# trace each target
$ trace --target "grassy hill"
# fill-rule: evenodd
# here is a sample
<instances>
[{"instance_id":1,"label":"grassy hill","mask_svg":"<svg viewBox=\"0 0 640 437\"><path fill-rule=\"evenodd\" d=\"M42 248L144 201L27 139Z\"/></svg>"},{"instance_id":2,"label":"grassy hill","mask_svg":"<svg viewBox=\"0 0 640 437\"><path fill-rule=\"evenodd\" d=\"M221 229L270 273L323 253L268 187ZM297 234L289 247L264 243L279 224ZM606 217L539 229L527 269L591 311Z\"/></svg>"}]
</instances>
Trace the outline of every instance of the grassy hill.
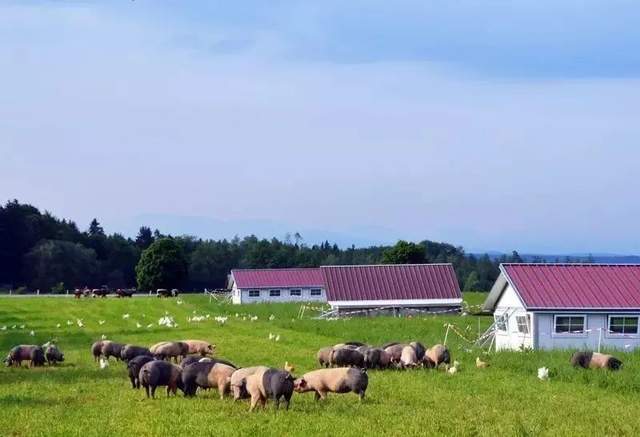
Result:
<instances>
[{"instance_id":1,"label":"grassy hill","mask_svg":"<svg viewBox=\"0 0 640 437\"><path fill-rule=\"evenodd\" d=\"M410 318L358 318L330 321L313 319L313 310L298 320L299 304L270 304L234 306L202 296L186 296L180 299L135 298L131 299L0 298L0 330L0 353L6 354L12 345L40 343L55 337L67 360L58 368L0 369L0 434L25 436L44 435L245 435L361 435L368 432L390 435L539 435L638 434L637 406L640 402L640 353L619 354L626 366L619 373L576 370L568 365L569 352L502 352L482 356L492 364L488 369L476 369L472 361L483 353L453 332L447 337L453 358L463 362L461 371L453 376L440 371L370 371L370 384L365 403L359 403L356 395L330 395L326 402L315 402L312 394L294 395L290 411L274 411L269 403L267 410L249 414L247 402L220 401L214 391L200 392L196 399L167 398L161 389L157 400L146 400L143 391L131 390L124 365L114 362L105 370L99 369L90 354L90 344L104 335L111 340L146 345L162 340L201 338L217 343L219 354L241 366L262 364L281 367L285 361L296 364L298 375L316 367L315 353L319 347L347 340L359 340L374 344L392 340L420 340L429 345L444 341L445 323L452 323L470 340L491 323L487 316L427 316ZM158 327L157 320L168 312L180 326L174 328ZM536 369L545 365L553 371L550 382L537 380ZM208 320L196 323L186 321L192 315L211 315ZM220 325L212 319L219 315L229 315L228 323ZM477 305L485 295L471 294L465 297ZM279 343L268 339L270 333L281 335ZM78 327L76 320L81 319L85 327ZM251 322L250 315L259 317Z\"/></svg>"}]
</instances>

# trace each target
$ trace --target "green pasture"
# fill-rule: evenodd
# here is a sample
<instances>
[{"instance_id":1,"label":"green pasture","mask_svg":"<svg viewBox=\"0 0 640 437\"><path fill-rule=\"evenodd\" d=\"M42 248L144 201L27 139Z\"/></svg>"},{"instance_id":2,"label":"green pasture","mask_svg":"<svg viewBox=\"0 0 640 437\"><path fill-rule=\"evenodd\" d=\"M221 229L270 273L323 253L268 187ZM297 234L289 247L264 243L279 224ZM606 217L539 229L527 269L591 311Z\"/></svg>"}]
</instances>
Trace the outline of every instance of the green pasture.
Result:
<instances>
[{"instance_id":1,"label":"green pasture","mask_svg":"<svg viewBox=\"0 0 640 437\"><path fill-rule=\"evenodd\" d=\"M316 310L307 310L300 320L298 304L264 304L235 306L200 295L185 295L178 299L134 298L130 299L0 298L0 333L0 351L4 356L14 344L40 344L55 338L67 360L57 368L0 368L0 436L206 435L327 435L331 436L394 435L640 435L640 353L618 353L625 365L621 372L575 370L569 365L569 351L484 353L468 343L491 324L489 316L434 315L406 318L387 317L316 320ZM220 401L214 391L200 392L194 400L180 396L167 399L163 389L155 400L146 400L143 391L131 390L124 364L113 361L102 371L90 355L90 344L104 336L111 340L148 346L160 340L203 339L216 343L218 354L242 366L262 364L281 367L286 360L295 365L297 375L316 368L315 353L320 347L354 339L375 345L394 340L406 341L419 340L428 345L443 342L446 323L453 323L466 339L451 332L446 340L453 358L463 364L455 376L436 370L370 371L370 382L366 400L361 404L355 394L329 396L328 401L316 402L312 394L294 395L290 411L274 411L270 403L265 411L249 413L247 402ZM173 328L157 326L158 318L170 314L179 325ZM551 369L550 381L537 380L537 368L545 366ZM470 293L465 297L470 304L480 304L486 295ZM491 364L487 369L475 369L474 361L477 355ZM187 322L187 317L210 315L202 322ZM217 316L229 316L224 326L213 319ZM269 333L281 336L278 342L269 339Z\"/></svg>"}]
</instances>

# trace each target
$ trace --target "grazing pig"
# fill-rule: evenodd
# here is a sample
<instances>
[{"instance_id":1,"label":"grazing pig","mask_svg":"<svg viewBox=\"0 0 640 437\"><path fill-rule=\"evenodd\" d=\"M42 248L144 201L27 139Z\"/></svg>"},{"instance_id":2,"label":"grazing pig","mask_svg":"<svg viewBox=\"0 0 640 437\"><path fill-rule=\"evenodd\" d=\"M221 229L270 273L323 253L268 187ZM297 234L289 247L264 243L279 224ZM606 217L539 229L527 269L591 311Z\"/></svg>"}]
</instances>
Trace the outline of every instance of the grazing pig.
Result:
<instances>
[{"instance_id":1,"label":"grazing pig","mask_svg":"<svg viewBox=\"0 0 640 437\"><path fill-rule=\"evenodd\" d=\"M182 359L179 365L184 370L185 367L189 365L194 363L199 362L202 357L198 355L188 355Z\"/></svg>"},{"instance_id":2,"label":"grazing pig","mask_svg":"<svg viewBox=\"0 0 640 437\"><path fill-rule=\"evenodd\" d=\"M600 369L619 370L622 366L622 362L611 355L588 351L584 351L582 352L575 352L571 358L571 364L575 367L581 367L587 369Z\"/></svg>"},{"instance_id":3,"label":"grazing pig","mask_svg":"<svg viewBox=\"0 0 640 437\"><path fill-rule=\"evenodd\" d=\"M155 398L155 391L158 386L167 386L167 397L171 393L176 394L178 388L184 392L181 376L182 371L179 366L162 360L153 360L143 365L140 370L138 378L140 383L145 389L147 397Z\"/></svg>"},{"instance_id":4,"label":"grazing pig","mask_svg":"<svg viewBox=\"0 0 640 437\"><path fill-rule=\"evenodd\" d=\"M125 345L111 341L105 340L102 344L101 354L108 360L112 356L119 360L121 359L121 354L123 349Z\"/></svg>"},{"instance_id":5,"label":"grazing pig","mask_svg":"<svg viewBox=\"0 0 640 437\"><path fill-rule=\"evenodd\" d=\"M198 387L205 388L217 388L222 400L225 394L228 393L232 374L237 370L225 364L210 362L198 362L185 367L182 376L185 396L195 396Z\"/></svg>"},{"instance_id":6,"label":"grazing pig","mask_svg":"<svg viewBox=\"0 0 640 437\"><path fill-rule=\"evenodd\" d=\"M199 355L187 355L180 363L180 367L184 369L188 365L198 362L209 362L225 364L234 368L237 369L239 368L231 362L221 358L217 358L203 357Z\"/></svg>"},{"instance_id":7,"label":"grazing pig","mask_svg":"<svg viewBox=\"0 0 640 437\"><path fill-rule=\"evenodd\" d=\"M95 342L91 347L91 351L94 358L94 361L98 361L98 360L102 355L102 348L104 344L104 340L102 340Z\"/></svg>"},{"instance_id":8,"label":"grazing pig","mask_svg":"<svg viewBox=\"0 0 640 437\"><path fill-rule=\"evenodd\" d=\"M342 368L334 369L322 369L309 372L294 381L294 388L296 392L302 393L314 391L316 400L320 399L324 400L328 393L346 393L353 392L358 394L361 401L363 401L368 384L368 375L364 369Z\"/></svg>"},{"instance_id":9,"label":"grazing pig","mask_svg":"<svg viewBox=\"0 0 640 437\"><path fill-rule=\"evenodd\" d=\"M162 346L166 344L171 343L170 341L162 341L157 343L156 343L149 347L149 351L153 354L155 354L157 349Z\"/></svg>"},{"instance_id":10,"label":"grazing pig","mask_svg":"<svg viewBox=\"0 0 640 437\"><path fill-rule=\"evenodd\" d=\"M381 347L383 350L388 348L392 346L400 344L400 342L390 342L383 344Z\"/></svg>"},{"instance_id":11,"label":"grazing pig","mask_svg":"<svg viewBox=\"0 0 640 437\"><path fill-rule=\"evenodd\" d=\"M387 369L391 364L391 355L386 351L382 349L380 349L380 353L379 368L382 369Z\"/></svg>"},{"instance_id":12,"label":"grazing pig","mask_svg":"<svg viewBox=\"0 0 640 437\"><path fill-rule=\"evenodd\" d=\"M290 372L285 370L273 369L268 369L263 376L263 384L267 398L271 398L275 403L277 409L279 409L280 400L283 399L285 404L285 409L288 410L293 392L293 383L294 379Z\"/></svg>"},{"instance_id":13,"label":"grazing pig","mask_svg":"<svg viewBox=\"0 0 640 437\"><path fill-rule=\"evenodd\" d=\"M12 348L4 361L7 366L13 366L11 365L21 366L22 361L29 361L30 367L44 365L45 360L43 348L37 345L19 345Z\"/></svg>"},{"instance_id":14,"label":"grazing pig","mask_svg":"<svg viewBox=\"0 0 640 437\"><path fill-rule=\"evenodd\" d=\"M416 353L416 358L418 362L422 362L424 358L425 352L426 354L426 349L422 343L415 341L408 344L413 347Z\"/></svg>"},{"instance_id":15,"label":"grazing pig","mask_svg":"<svg viewBox=\"0 0 640 437\"><path fill-rule=\"evenodd\" d=\"M30 355L31 361L31 367L43 366L45 363L45 355L44 350L40 347L38 346L32 350Z\"/></svg>"},{"instance_id":16,"label":"grazing pig","mask_svg":"<svg viewBox=\"0 0 640 437\"><path fill-rule=\"evenodd\" d=\"M151 356L141 355L132 359L127 363L128 375L132 385L132 388L136 389L140 389L140 381L139 379L140 369L147 363L154 360Z\"/></svg>"},{"instance_id":17,"label":"grazing pig","mask_svg":"<svg viewBox=\"0 0 640 437\"><path fill-rule=\"evenodd\" d=\"M399 364L401 363L401 358L402 352L405 346L408 346L405 344L397 343L386 347L386 348L383 349L390 355L390 359L391 363L400 365Z\"/></svg>"},{"instance_id":18,"label":"grazing pig","mask_svg":"<svg viewBox=\"0 0 640 437\"><path fill-rule=\"evenodd\" d=\"M331 364L335 366L342 367L347 366L363 368L364 366L364 356L359 352L355 350L346 348L342 348L333 351L331 355Z\"/></svg>"},{"instance_id":19,"label":"grazing pig","mask_svg":"<svg viewBox=\"0 0 640 437\"><path fill-rule=\"evenodd\" d=\"M442 363L450 364L450 354L448 349L445 345L437 344L427 350L424 357L423 362L426 367L430 368L434 368L438 367Z\"/></svg>"},{"instance_id":20,"label":"grazing pig","mask_svg":"<svg viewBox=\"0 0 640 437\"><path fill-rule=\"evenodd\" d=\"M215 351L216 346L205 341L199 340L186 340L182 341L188 345L188 354L199 354L202 356L213 355Z\"/></svg>"},{"instance_id":21,"label":"grazing pig","mask_svg":"<svg viewBox=\"0 0 640 437\"><path fill-rule=\"evenodd\" d=\"M277 369L269 368L265 370L261 369L246 378L246 387L247 391L251 397L251 402L250 411L253 411L259 402L263 408L266 404L267 399L272 398L275 402L277 410L279 408L280 400L284 399L286 409L288 410L291 397L293 393L293 377L289 372Z\"/></svg>"},{"instance_id":22,"label":"grazing pig","mask_svg":"<svg viewBox=\"0 0 640 437\"><path fill-rule=\"evenodd\" d=\"M363 353L365 367L369 369L382 368L380 363L381 359L381 354L382 350L377 348L367 348Z\"/></svg>"},{"instance_id":23,"label":"grazing pig","mask_svg":"<svg viewBox=\"0 0 640 437\"><path fill-rule=\"evenodd\" d=\"M262 366L256 366L252 367L242 368L235 371L231 376L230 385L234 400L244 399L249 397L249 394L246 388L246 381L248 377L254 374L259 371L265 372L264 371L268 370L268 367Z\"/></svg>"},{"instance_id":24,"label":"grazing pig","mask_svg":"<svg viewBox=\"0 0 640 437\"><path fill-rule=\"evenodd\" d=\"M121 350L121 359L127 362L136 357L137 356L144 355L152 357L152 355L148 348L144 347L127 344Z\"/></svg>"},{"instance_id":25,"label":"grazing pig","mask_svg":"<svg viewBox=\"0 0 640 437\"><path fill-rule=\"evenodd\" d=\"M407 345L402 350L400 361L402 368L412 368L418 365L417 357L415 349L411 346Z\"/></svg>"},{"instance_id":26,"label":"grazing pig","mask_svg":"<svg viewBox=\"0 0 640 437\"><path fill-rule=\"evenodd\" d=\"M355 348L355 350L359 352L364 356L366 352L367 351L371 348L370 347L365 345L366 346L360 346Z\"/></svg>"},{"instance_id":27,"label":"grazing pig","mask_svg":"<svg viewBox=\"0 0 640 437\"><path fill-rule=\"evenodd\" d=\"M46 360L49 365L55 365L59 362L64 362L64 354L54 345L48 345L45 350L45 356Z\"/></svg>"},{"instance_id":28,"label":"grazing pig","mask_svg":"<svg viewBox=\"0 0 640 437\"><path fill-rule=\"evenodd\" d=\"M169 359L173 358L177 362L179 356L183 358L187 356L189 348L187 344L183 342L166 342L150 348L150 352L158 359Z\"/></svg>"},{"instance_id":29,"label":"grazing pig","mask_svg":"<svg viewBox=\"0 0 640 437\"><path fill-rule=\"evenodd\" d=\"M326 347L319 349L316 356L319 364L322 367L329 367L331 364L331 355L333 351L333 347Z\"/></svg>"}]
</instances>

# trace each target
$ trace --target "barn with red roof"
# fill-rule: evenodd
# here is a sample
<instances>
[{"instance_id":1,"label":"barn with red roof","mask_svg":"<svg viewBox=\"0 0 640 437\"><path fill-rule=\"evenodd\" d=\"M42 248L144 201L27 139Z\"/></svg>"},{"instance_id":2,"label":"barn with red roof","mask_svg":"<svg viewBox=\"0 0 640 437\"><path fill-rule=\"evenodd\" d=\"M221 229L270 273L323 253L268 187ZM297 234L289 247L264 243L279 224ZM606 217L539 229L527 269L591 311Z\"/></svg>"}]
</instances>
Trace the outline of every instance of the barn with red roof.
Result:
<instances>
[{"instance_id":1,"label":"barn with red roof","mask_svg":"<svg viewBox=\"0 0 640 437\"><path fill-rule=\"evenodd\" d=\"M322 266L321 269L325 284L328 302L336 313L371 314L383 312L390 313L409 313L419 311L459 311L462 302L462 298L455 272L451 264L405 264L401 265L362 265L340 266Z\"/></svg>"},{"instance_id":2,"label":"barn with red roof","mask_svg":"<svg viewBox=\"0 0 640 437\"><path fill-rule=\"evenodd\" d=\"M319 268L277 268L273 269L235 269L230 272L228 285L231 290L232 302L237 304L244 303L252 303L270 301L274 302L307 301L326 301L326 297L323 277Z\"/></svg>"},{"instance_id":3,"label":"barn with red roof","mask_svg":"<svg viewBox=\"0 0 640 437\"><path fill-rule=\"evenodd\" d=\"M602 348L633 349L640 345L639 321L640 317L640 265L624 264L501 264L500 273L484 305L484 309L494 313L494 323L492 329L496 349L521 349L525 348L542 349L568 348L596 350Z\"/></svg>"}]
</instances>

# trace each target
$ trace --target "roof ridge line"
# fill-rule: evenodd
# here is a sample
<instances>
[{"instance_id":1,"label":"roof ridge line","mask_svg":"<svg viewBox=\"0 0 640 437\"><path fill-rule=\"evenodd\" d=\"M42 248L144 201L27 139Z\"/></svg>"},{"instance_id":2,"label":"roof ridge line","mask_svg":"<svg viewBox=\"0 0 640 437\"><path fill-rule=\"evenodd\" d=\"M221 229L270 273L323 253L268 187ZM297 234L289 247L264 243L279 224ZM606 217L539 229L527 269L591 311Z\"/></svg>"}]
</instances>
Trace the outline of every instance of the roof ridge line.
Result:
<instances>
[{"instance_id":1,"label":"roof ridge line","mask_svg":"<svg viewBox=\"0 0 640 437\"><path fill-rule=\"evenodd\" d=\"M364 264L342 265L323 265L318 268L331 268L338 267L342 268L357 267L394 267L405 266L403 267L412 266L452 266L452 263L414 263L410 264Z\"/></svg>"}]
</instances>

